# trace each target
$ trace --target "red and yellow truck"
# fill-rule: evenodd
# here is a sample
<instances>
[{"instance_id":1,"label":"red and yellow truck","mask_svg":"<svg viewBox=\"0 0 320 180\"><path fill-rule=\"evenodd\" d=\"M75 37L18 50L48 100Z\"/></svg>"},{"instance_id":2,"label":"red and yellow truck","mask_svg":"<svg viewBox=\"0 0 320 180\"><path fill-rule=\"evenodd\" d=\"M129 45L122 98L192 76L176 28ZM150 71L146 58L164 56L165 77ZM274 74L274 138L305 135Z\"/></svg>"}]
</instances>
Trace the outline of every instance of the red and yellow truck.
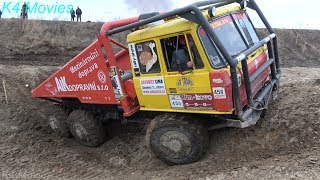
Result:
<instances>
[{"instance_id":1,"label":"red and yellow truck","mask_svg":"<svg viewBox=\"0 0 320 180\"><path fill-rule=\"evenodd\" d=\"M87 146L98 146L104 142L106 135L105 125L110 119L117 120L129 120L133 115L138 114L157 114L151 122L147 131L147 143L156 156L165 162L175 164L191 163L200 159L206 151L208 144L208 130L224 127L231 127L244 128L255 124L272 99L276 98L279 85L280 73L279 60L276 35L254 0L212 0L197 3L165 13L152 13L126 19L108 22L103 25L97 40L32 91L33 97L43 98L51 101L58 105L48 116L49 123L53 130L62 136L73 136L81 143ZM269 31L270 35L263 38L259 36L247 12L248 7L256 12ZM127 45L122 44L112 39L112 35L131 30L127 37Z\"/></svg>"}]
</instances>

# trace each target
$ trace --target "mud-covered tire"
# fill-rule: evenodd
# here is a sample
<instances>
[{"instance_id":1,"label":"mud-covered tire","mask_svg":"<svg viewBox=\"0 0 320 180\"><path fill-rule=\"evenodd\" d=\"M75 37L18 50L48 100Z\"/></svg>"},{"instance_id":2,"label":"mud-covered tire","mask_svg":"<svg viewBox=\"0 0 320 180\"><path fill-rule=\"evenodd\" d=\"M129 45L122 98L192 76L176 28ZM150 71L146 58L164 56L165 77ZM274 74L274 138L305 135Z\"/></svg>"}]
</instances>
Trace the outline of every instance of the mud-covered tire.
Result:
<instances>
[{"instance_id":1,"label":"mud-covered tire","mask_svg":"<svg viewBox=\"0 0 320 180\"><path fill-rule=\"evenodd\" d=\"M67 120L69 114L68 111L61 106L57 105L55 105L47 109L46 118L49 124L49 125L54 132L61 137L67 137L65 138L71 137L71 132L70 132Z\"/></svg>"},{"instance_id":2,"label":"mud-covered tire","mask_svg":"<svg viewBox=\"0 0 320 180\"><path fill-rule=\"evenodd\" d=\"M198 121L194 120L190 120L190 117L179 114L161 114L152 120L148 128L146 137L147 143L150 148L156 157L162 161L168 164L186 164L198 161L200 159L204 156L207 151L209 144L209 137L207 128L202 124Z\"/></svg>"},{"instance_id":3,"label":"mud-covered tire","mask_svg":"<svg viewBox=\"0 0 320 180\"><path fill-rule=\"evenodd\" d=\"M87 111L81 110L75 110L68 116L69 127L72 134L78 142L85 146L90 147L96 147L104 143L106 139L106 132L101 121L95 118L93 114Z\"/></svg>"}]
</instances>

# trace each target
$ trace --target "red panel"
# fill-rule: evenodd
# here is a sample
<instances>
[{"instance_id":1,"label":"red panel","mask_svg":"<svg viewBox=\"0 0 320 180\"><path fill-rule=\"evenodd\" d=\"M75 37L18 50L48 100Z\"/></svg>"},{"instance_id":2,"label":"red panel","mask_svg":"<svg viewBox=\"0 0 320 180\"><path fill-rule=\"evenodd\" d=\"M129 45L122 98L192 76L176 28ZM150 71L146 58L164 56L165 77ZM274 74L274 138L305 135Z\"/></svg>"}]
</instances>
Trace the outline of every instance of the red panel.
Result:
<instances>
[{"instance_id":1,"label":"red panel","mask_svg":"<svg viewBox=\"0 0 320 180\"><path fill-rule=\"evenodd\" d=\"M109 77L109 70L106 65L103 55L101 51L101 47L100 42L96 41L63 67L54 74L47 80L38 87L32 91L33 97L63 98L78 98L81 102L85 103L104 104L116 104L116 100L111 81Z\"/></svg>"},{"instance_id":2,"label":"red panel","mask_svg":"<svg viewBox=\"0 0 320 180\"><path fill-rule=\"evenodd\" d=\"M270 68L267 68L266 70L262 72L260 76L259 76L252 82L251 86L253 93L254 97L264 85L270 73ZM267 57L265 53L266 52L262 52L255 60L248 64L248 67L250 76L267 61ZM246 94L243 76L241 71L241 78L240 94L242 105L245 106L247 102ZM238 72L239 73L240 75L240 72Z\"/></svg>"},{"instance_id":3,"label":"red panel","mask_svg":"<svg viewBox=\"0 0 320 180\"><path fill-rule=\"evenodd\" d=\"M130 98L124 94L126 94L125 88L120 76L120 70L131 70L128 50L124 45L112 40L113 43L123 48L124 49L115 55L113 51L110 38L106 34L107 31L119 27L138 21L138 17L131 18L104 23L102 27L98 39L82 52L54 74L39 86L32 91L32 97L53 98L57 99L62 98L78 98L82 103L99 104L121 104L125 116L129 116L139 110L139 106L137 98ZM103 54L100 48L104 48L108 58L108 60L105 59ZM120 102L116 99L115 92L116 90L119 94L120 98ZM113 87L111 78L110 77L111 73L113 77L116 89ZM110 73L110 69L114 69L114 72Z\"/></svg>"},{"instance_id":4,"label":"red panel","mask_svg":"<svg viewBox=\"0 0 320 180\"><path fill-rule=\"evenodd\" d=\"M134 83L132 79L128 79L130 80L125 81L124 86L125 86L125 90L126 90L128 96L132 98L136 98L137 96L136 91L134 85Z\"/></svg>"},{"instance_id":5,"label":"red panel","mask_svg":"<svg viewBox=\"0 0 320 180\"><path fill-rule=\"evenodd\" d=\"M126 49L122 50L118 53L115 56L117 64L117 68L123 70L131 70L130 58L128 50L124 50Z\"/></svg>"},{"instance_id":6,"label":"red panel","mask_svg":"<svg viewBox=\"0 0 320 180\"><path fill-rule=\"evenodd\" d=\"M232 89L232 85L230 77L226 69L223 70L220 70L210 73L211 87L212 87L213 95L213 105L215 110L217 111L224 112L228 112L232 110L233 110L233 104Z\"/></svg>"}]
</instances>

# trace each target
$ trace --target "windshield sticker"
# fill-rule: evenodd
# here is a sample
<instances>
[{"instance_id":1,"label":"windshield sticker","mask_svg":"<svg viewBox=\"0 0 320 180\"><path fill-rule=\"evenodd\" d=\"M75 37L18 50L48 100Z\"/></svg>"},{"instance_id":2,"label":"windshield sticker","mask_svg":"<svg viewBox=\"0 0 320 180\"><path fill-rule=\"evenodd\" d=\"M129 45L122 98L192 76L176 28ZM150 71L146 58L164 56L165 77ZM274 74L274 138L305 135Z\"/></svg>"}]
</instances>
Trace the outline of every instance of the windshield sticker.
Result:
<instances>
[{"instance_id":1,"label":"windshield sticker","mask_svg":"<svg viewBox=\"0 0 320 180\"><path fill-rule=\"evenodd\" d=\"M237 13L239 14L234 14L233 16L236 20L248 18L247 17L245 13Z\"/></svg>"},{"instance_id":2,"label":"windshield sticker","mask_svg":"<svg viewBox=\"0 0 320 180\"><path fill-rule=\"evenodd\" d=\"M230 16L226 16L226 17L221 18L215 21L211 22L211 27L213 28L217 28L221 26L229 23L233 21L232 20Z\"/></svg>"},{"instance_id":3,"label":"windshield sticker","mask_svg":"<svg viewBox=\"0 0 320 180\"><path fill-rule=\"evenodd\" d=\"M219 64L220 62L220 60L218 56L213 56L211 55L209 56L210 62L213 62L211 63L215 66Z\"/></svg>"}]
</instances>

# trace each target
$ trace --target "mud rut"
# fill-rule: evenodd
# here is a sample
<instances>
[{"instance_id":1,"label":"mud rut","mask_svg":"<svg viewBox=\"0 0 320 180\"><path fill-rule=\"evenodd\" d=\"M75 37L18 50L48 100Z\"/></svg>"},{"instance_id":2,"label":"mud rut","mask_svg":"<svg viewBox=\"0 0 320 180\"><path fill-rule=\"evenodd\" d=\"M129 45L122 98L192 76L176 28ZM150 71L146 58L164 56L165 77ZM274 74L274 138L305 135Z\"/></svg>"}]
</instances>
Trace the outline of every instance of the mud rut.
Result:
<instances>
[{"instance_id":1,"label":"mud rut","mask_svg":"<svg viewBox=\"0 0 320 180\"><path fill-rule=\"evenodd\" d=\"M50 74L55 71L58 67L42 66L16 66L0 65L0 80L5 79L9 101L9 106L5 102L3 88L0 84L0 179L129 179L255 179L260 178L264 179L273 178L320 179L320 158L319 154L320 130L320 68L283 68L282 84L279 97L275 103L271 105L264 118L255 126L245 129L223 129L211 132L211 149L207 156L199 162L192 164L180 166L168 166L153 157L146 147L144 139L145 125L134 124L122 126L115 124L113 129L119 129L111 139L98 148L87 148L78 144L72 139L61 139L52 132L42 114L47 106L46 101L32 99L29 92Z\"/></svg>"}]
</instances>

